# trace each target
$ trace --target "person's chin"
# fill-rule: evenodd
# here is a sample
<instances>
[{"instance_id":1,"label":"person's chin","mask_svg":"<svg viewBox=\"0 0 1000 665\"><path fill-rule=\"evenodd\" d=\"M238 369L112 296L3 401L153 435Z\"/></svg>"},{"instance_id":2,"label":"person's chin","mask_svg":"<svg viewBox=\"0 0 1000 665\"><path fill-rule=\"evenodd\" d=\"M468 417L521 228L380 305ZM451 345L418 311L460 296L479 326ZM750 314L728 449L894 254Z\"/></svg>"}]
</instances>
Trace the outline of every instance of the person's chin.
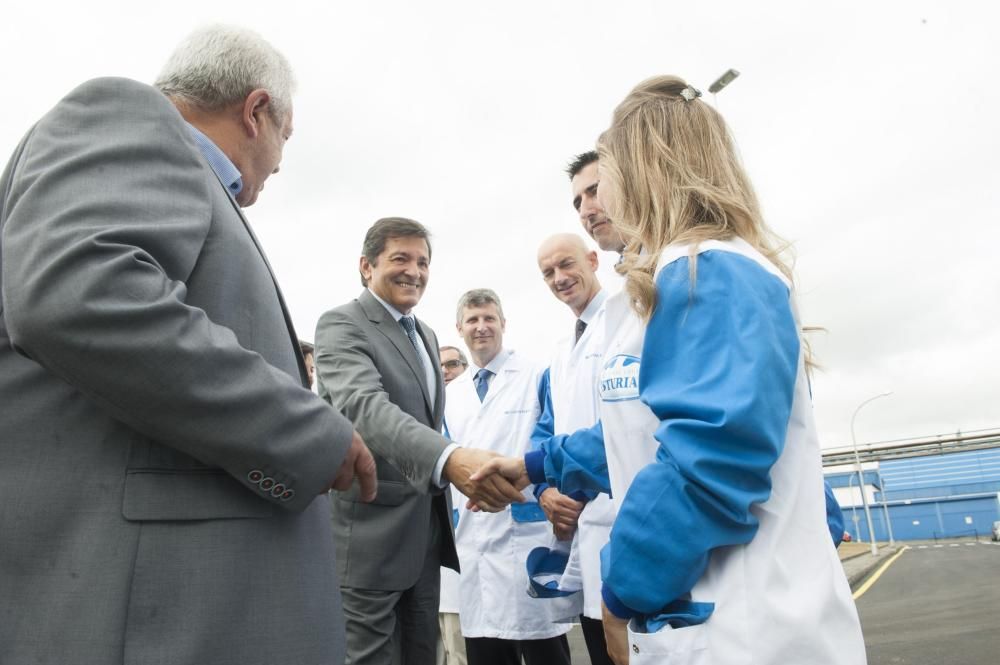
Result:
<instances>
[{"instance_id":1,"label":"person's chin","mask_svg":"<svg viewBox=\"0 0 1000 665\"><path fill-rule=\"evenodd\" d=\"M576 295L577 291L577 285L575 282L573 285L558 292L558 296L560 300L564 302L568 302L574 299Z\"/></svg>"},{"instance_id":2,"label":"person's chin","mask_svg":"<svg viewBox=\"0 0 1000 665\"><path fill-rule=\"evenodd\" d=\"M236 200L240 207L244 208L252 206L256 201L258 197L258 191L249 191L245 195L242 191L241 195L237 195Z\"/></svg>"},{"instance_id":3,"label":"person's chin","mask_svg":"<svg viewBox=\"0 0 1000 665\"><path fill-rule=\"evenodd\" d=\"M613 230L610 223L606 222L602 222L601 224L595 225L591 231L592 237L599 242L609 240L613 232Z\"/></svg>"},{"instance_id":4,"label":"person's chin","mask_svg":"<svg viewBox=\"0 0 1000 665\"><path fill-rule=\"evenodd\" d=\"M402 308L410 309L416 306L419 302L421 298L422 292L418 290L417 293L411 290L405 289L401 293L397 293L394 299L394 306L402 311Z\"/></svg>"},{"instance_id":5,"label":"person's chin","mask_svg":"<svg viewBox=\"0 0 1000 665\"><path fill-rule=\"evenodd\" d=\"M619 236L610 228L608 228L606 233L595 236L595 240L602 251L611 251L620 252L623 244Z\"/></svg>"}]
</instances>

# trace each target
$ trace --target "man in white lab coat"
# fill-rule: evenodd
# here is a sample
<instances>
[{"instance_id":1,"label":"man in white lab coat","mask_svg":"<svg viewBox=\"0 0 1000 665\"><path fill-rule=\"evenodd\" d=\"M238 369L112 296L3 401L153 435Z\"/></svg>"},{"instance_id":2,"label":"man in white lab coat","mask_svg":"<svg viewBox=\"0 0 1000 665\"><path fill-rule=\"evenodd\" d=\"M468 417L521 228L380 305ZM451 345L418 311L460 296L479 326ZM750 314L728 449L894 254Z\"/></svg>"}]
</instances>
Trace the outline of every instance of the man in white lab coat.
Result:
<instances>
[{"instance_id":1,"label":"man in white lab coat","mask_svg":"<svg viewBox=\"0 0 1000 665\"><path fill-rule=\"evenodd\" d=\"M571 181L572 203L579 216L582 227L598 245L602 251L615 252L621 255L624 250L625 243L618 229L614 227L597 197L598 175L598 152L592 150L576 155L565 170Z\"/></svg>"},{"instance_id":2,"label":"man in white lab coat","mask_svg":"<svg viewBox=\"0 0 1000 665\"><path fill-rule=\"evenodd\" d=\"M566 338L559 343L543 386L548 389L543 398L543 414L532 437L540 441L556 433L569 433L592 426L598 421L599 399L598 383L605 346L605 303L607 296L597 277L598 259L596 252L588 249L580 237L572 234L557 234L545 240L538 249L538 265L543 278L555 297L572 311L576 321ZM615 513L608 494L598 494L589 501L583 496L567 497L554 488L543 485L535 488L539 501L560 540L575 537L564 582L573 573L582 578L583 601L580 618L592 665L610 665L601 619L601 593L600 550L607 543Z\"/></svg>"},{"instance_id":3,"label":"man in white lab coat","mask_svg":"<svg viewBox=\"0 0 1000 665\"><path fill-rule=\"evenodd\" d=\"M532 549L547 545L551 537L545 514L535 501L530 486L525 489L525 503L515 503L500 513L471 512L461 506L456 531L456 543L461 567L459 604L462 632L465 637L469 665L520 665L522 656L526 665L569 665L568 624L553 623L548 600L529 597L525 560ZM540 413L539 381L542 368L502 346L505 321L498 296L490 289L475 289L463 295L457 307L457 327L470 352L470 369L447 386L445 421L448 436L464 445L489 450L507 456L522 456L529 449L530 437Z\"/></svg>"}]
</instances>

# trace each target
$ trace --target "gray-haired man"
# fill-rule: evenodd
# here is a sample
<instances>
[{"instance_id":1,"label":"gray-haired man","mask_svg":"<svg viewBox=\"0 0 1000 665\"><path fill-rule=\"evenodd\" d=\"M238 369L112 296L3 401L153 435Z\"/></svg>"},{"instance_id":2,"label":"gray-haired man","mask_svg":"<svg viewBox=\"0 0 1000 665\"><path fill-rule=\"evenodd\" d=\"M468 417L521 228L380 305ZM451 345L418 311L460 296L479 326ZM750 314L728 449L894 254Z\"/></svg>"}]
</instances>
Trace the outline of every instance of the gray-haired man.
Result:
<instances>
[{"instance_id":1,"label":"gray-haired man","mask_svg":"<svg viewBox=\"0 0 1000 665\"><path fill-rule=\"evenodd\" d=\"M79 86L36 124L18 147L2 178L0 352L0 534L0 660L6 663L340 663L344 654L343 620L334 566L327 488L347 488L357 474L367 500L374 495L374 461L348 421L310 392L295 332L274 276L240 208L254 203L267 177L278 170L284 143L292 132L292 73L285 59L255 33L217 26L193 34L170 59L155 88L125 79L96 79Z\"/></svg>"}]
</instances>

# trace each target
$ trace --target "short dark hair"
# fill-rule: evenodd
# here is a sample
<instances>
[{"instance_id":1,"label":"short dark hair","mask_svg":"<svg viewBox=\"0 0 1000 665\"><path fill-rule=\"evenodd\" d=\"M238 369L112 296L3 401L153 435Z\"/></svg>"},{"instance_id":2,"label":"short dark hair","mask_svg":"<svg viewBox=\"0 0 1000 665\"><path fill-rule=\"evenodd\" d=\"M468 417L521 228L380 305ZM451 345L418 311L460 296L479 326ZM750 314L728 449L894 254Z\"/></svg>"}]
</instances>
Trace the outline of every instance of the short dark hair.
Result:
<instances>
[{"instance_id":1,"label":"short dark hair","mask_svg":"<svg viewBox=\"0 0 1000 665\"><path fill-rule=\"evenodd\" d=\"M598 161L599 156L596 150L591 150L579 154L568 164L565 170L571 180L584 168L590 164Z\"/></svg>"},{"instance_id":2,"label":"short dark hair","mask_svg":"<svg viewBox=\"0 0 1000 665\"><path fill-rule=\"evenodd\" d=\"M314 345L308 342L303 340L299 340L299 344L301 352L303 356L314 354L315 349Z\"/></svg>"},{"instance_id":3,"label":"short dark hair","mask_svg":"<svg viewBox=\"0 0 1000 665\"><path fill-rule=\"evenodd\" d=\"M388 239L396 237L416 237L423 238L427 245L429 259L432 251L429 231L421 224L411 219L400 217L388 217L377 220L367 231L363 244L362 253L371 265L375 265L378 257L384 250ZM361 279L363 286L367 286L367 282L362 274Z\"/></svg>"},{"instance_id":4,"label":"short dark hair","mask_svg":"<svg viewBox=\"0 0 1000 665\"><path fill-rule=\"evenodd\" d=\"M485 288L471 289L461 296L457 306L456 315L456 322L461 326L464 308L482 307L488 304L494 304L501 321L505 320L503 310L498 296L493 290Z\"/></svg>"}]
</instances>

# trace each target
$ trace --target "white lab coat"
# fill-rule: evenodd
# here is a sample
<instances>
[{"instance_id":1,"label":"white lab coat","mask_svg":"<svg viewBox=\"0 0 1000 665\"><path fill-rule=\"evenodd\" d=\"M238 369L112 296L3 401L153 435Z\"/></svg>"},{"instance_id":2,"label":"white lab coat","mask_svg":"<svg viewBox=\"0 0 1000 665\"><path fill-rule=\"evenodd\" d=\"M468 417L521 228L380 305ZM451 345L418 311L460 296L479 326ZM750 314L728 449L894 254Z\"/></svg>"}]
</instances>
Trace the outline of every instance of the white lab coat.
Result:
<instances>
[{"instance_id":1,"label":"white lab coat","mask_svg":"<svg viewBox=\"0 0 1000 665\"><path fill-rule=\"evenodd\" d=\"M440 581L439 612L458 614L460 610L459 605L459 591L460 577L459 573L445 566L440 567ZM464 505L467 500L452 484L446 491L451 492L453 509L458 511L460 505Z\"/></svg>"},{"instance_id":2,"label":"white lab coat","mask_svg":"<svg viewBox=\"0 0 1000 665\"><path fill-rule=\"evenodd\" d=\"M598 388L605 347L605 316L607 300L602 296L601 302L578 342L571 336L560 343L550 367L550 387L554 419L554 433L562 434L593 426L599 418L600 395ZM615 515L614 507L608 495L601 493L587 504L580 517L565 573L560 584L560 588L580 588L573 583L573 576L582 577L583 600L582 613L591 619L602 620L601 595L600 551L607 542Z\"/></svg>"},{"instance_id":3,"label":"white lab coat","mask_svg":"<svg viewBox=\"0 0 1000 665\"><path fill-rule=\"evenodd\" d=\"M752 509L760 525L749 544L719 548L711 553L707 570L689 593L693 601L715 602L715 611L704 624L673 629L668 625L654 633L636 633L629 627L631 665L682 663L686 665L777 665L774 650L796 638L804 643L799 663L857 665L865 662L864 644L856 611L840 562L826 532L807 533L800 525L812 523L825 512L822 492L797 490L822 487L820 456L801 352L784 450L770 471L773 492L768 500ZM653 434L661 422L642 401L616 390L602 396L601 411L613 501L619 504L637 473L653 461L659 445ZM607 304L608 338L604 385L636 385L632 380L621 381L624 372L638 376L639 362L625 366L613 360L623 356L641 358L646 325L631 312L625 292L612 297ZM698 251L717 250L735 252L756 262L791 288L787 281L769 261L740 239L702 242ZM688 254L690 247L667 247L657 269Z\"/></svg>"},{"instance_id":4,"label":"white lab coat","mask_svg":"<svg viewBox=\"0 0 1000 665\"><path fill-rule=\"evenodd\" d=\"M515 504L498 513L474 512L465 509L464 501L460 502L456 542L461 567L459 603L462 634L466 637L487 637L515 640L544 639L568 633L569 625L553 623L547 600L533 598L527 594L528 583L525 561L530 550L548 544L550 528L533 496L533 485L525 489L526 505ZM506 456L522 457L529 447L531 433L541 411L537 392L542 369L511 352L502 350L503 357L484 401L480 403L473 380L478 368L472 368L447 386L445 421L450 437L460 445L491 450ZM515 513L522 519L529 518L534 521L515 521Z\"/></svg>"}]
</instances>

